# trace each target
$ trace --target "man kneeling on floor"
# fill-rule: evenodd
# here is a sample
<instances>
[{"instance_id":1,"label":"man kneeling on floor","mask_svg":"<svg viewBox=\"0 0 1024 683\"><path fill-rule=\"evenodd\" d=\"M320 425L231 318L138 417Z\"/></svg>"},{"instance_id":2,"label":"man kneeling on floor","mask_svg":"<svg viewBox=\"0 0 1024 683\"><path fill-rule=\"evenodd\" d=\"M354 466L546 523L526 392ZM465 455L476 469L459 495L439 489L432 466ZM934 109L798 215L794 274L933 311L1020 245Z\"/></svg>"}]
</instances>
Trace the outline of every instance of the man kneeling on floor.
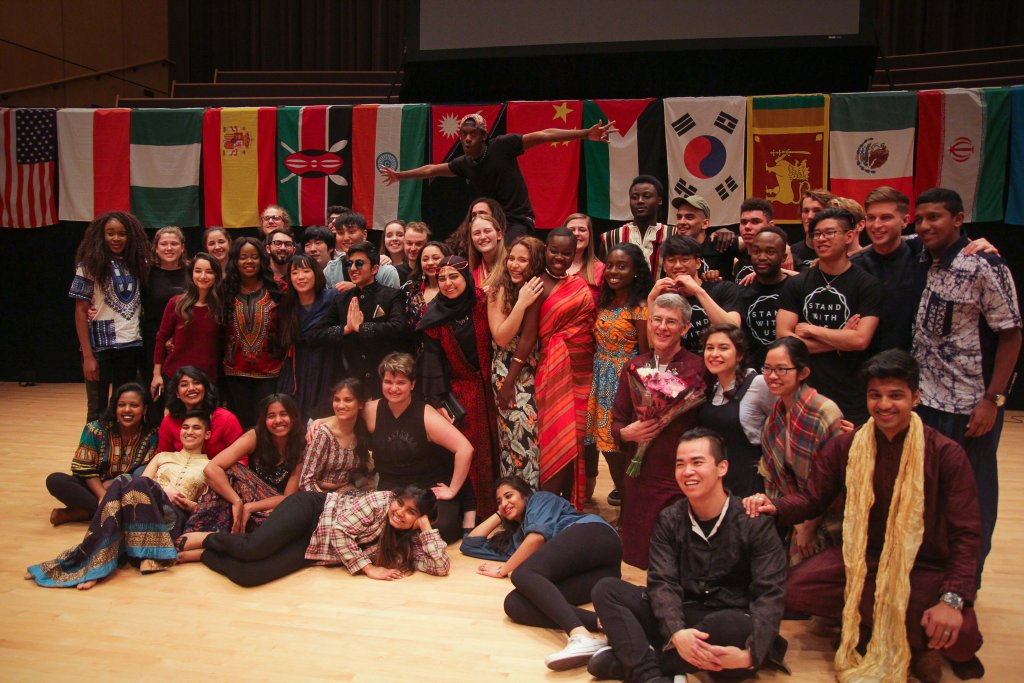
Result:
<instances>
[{"instance_id":1,"label":"man kneeling on floor","mask_svg":"<svg viewBox=\"0 0 1024 683\"><path fill-rule=\"evenodd\" d=\"M985 671L975 653L983 643L972 604L975 592L981 526L977 491L971 467L961 446L921 422L913 410L919 399L919 367L907 352L892 348L866 361L861 372L867 383L867 407L871 418L857 432L839 435L826 444L812 466L808 494L792 494L771 502L761 493L743 500L749 515L776 514L780 524L791 525L818 516L845 492L843 547L828 549L792 569L787 583L786 610L842 619L842 636L834 664L841 680L906 680L908 668L923 683L938 682L942 676L942 657L948 658L956 675L963 679L980 677Z\"/></svg>"},{"instance_id":2,"label":"man kneeling on floor","mask_svg":"<svg viewBox=\"0 0 1024 683\"><path fill-rule=\"evenodd\" d=\"M597 679L623 679L637 683L671 681L673 675L709 670L715 679L737 680L751 676L768 660L781 668L787 644L778 632L783 609L787 558L778 534L770 523L746 516L740 499L729 495L722 482L728 468L722 439L715 431L699 428L684 433L676 451L675 478L686 497L660 512L651 540L647 588L636 586L617 579L604 578L595 587L591 597L610 646L593 654L587 669Z\"/></svg>"}]
</instances>

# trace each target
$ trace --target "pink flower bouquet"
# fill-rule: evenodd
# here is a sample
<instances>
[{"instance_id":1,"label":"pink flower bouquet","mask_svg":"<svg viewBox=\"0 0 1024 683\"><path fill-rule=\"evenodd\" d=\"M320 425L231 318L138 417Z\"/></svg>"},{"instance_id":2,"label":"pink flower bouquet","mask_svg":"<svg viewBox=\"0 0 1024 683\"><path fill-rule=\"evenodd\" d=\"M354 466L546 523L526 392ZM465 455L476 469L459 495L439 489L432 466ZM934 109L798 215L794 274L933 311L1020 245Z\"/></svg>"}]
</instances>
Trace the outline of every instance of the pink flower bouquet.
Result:
<instances>
[{"instance_id":1,"label":"pink flower bouquet","mask_svg":"<svg viewBox=\"0 0 1024 683\"><path fill-rule=\"evenodd\" d=\"M659 431L679 416L703 403L705 399L703 382L699 380L691 384L679 377L674 370L659 370L655 367L638 367L628 374L632 399L638 419L643 420L657 419L659 423ZM627 475L634 477L639 476L644 456L651 441L638 444L636 451L627 468Z\"/></svg>"}]
</instances>

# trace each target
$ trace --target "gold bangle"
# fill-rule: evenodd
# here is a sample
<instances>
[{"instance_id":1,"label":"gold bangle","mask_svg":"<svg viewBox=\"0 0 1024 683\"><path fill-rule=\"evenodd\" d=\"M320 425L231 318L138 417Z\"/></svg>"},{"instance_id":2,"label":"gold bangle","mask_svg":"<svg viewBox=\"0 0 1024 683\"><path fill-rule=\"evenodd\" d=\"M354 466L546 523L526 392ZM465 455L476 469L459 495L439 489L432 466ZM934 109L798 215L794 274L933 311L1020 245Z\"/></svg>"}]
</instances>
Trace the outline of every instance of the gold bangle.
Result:
<instances>
[{"instance_id":1,"label":"gold bangle","mask_svg":"<svg viewBox=\"0 0 1024 683\"><path fill-rule=\"evenodd\" d=\"M525 361L519 358L513 356L512 358L513 362L517 362L521 364L522 365L526 365Z\"/></svg>"}]
</instances>

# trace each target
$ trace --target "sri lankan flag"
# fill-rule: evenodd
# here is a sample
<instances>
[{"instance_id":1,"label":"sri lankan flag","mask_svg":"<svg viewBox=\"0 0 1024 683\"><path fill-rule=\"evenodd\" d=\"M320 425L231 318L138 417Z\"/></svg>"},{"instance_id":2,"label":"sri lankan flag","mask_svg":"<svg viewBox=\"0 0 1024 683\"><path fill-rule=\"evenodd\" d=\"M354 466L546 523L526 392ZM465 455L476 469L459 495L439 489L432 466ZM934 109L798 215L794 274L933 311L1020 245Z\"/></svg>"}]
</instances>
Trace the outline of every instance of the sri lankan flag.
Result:
<instances>
[{"instance_id":1,"label":"sri lankan flag","mask_svg":"<svg viewBox=\"0 0 1024 683\"><path fill-rule=\"evenodd\" d=\"M748 131L746 181L748 195L764 198L772 202L775 223L800 223L800 199L805 190L827 187L828 177L829 96L822 94L751 97L748 101Z\"/></svg>"}]
</instances>

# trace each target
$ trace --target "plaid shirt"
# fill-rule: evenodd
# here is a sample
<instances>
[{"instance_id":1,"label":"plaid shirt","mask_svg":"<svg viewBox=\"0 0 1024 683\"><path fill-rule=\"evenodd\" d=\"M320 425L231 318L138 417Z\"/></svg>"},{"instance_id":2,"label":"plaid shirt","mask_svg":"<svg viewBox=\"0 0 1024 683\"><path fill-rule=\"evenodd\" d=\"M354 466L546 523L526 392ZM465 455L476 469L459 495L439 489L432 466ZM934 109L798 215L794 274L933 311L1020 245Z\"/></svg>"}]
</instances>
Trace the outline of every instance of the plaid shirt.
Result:
<instances>
[{"instance_id":1,"label":"plaid shirt","mask_svg":"<svg viewBox=\"0 0 1024 683\"><path fill-rule=\"evenodd\" d=\"M316 431L312 441L306 449L303 460L299 482L299 490L322 492L319 482L325 481L344 485L342 490L348 489L357 483L353 481L352 473L359 463L354 450L341 447L328 425L322 424Z\"/></svg>"},{"instance_id":2,"label":"plaid shirt","mask_svg":"<svg viewBox=\"0 0 1024 683\"><path fill-rule=\"evenodd\" d=\"M323 512L306 552L306 558L318 564L332 565L343 564L354 575L373 563L377 553L381 534L387 521L390 504L395 498L394 492L384 491L358 496L328 493ZM446 576L450 569L450 561L446 553L446 545L436 529L423 533L413 533L413 555L414 565L417 570L437 576Z\"/></svg>"},{"instance_id":3,"label":"plaid shirt","mask_svg":"<svg viewBox=\"0 0 1024 683\"><path fill-rule=\"evenodd\" d=\"M788 414L783 400L778 400L768 417L762 435L763 456L760 469L765 481L765 491L772 498L797 492L806 493L807 482L815 455L826 442L840 432L841 411L835 403L805 384L797 388L792 409Z\"/></svg>"},{"instance_id":4,"label":"plaid shirt","mask_svg":"<svg viewBox=\"0 0 1024 683\"><path fill-rule=\"evenodd\" d=\"M124 442L117 427L107 428L102 421L93 421L84 426L79 445L72 460L71 471L73 475L84 479L97 477L105 481L126 473L130 473L136 468L149 462L157 452L157 430L141 431L132 439Z\"/></svg>"}]
</instances>

